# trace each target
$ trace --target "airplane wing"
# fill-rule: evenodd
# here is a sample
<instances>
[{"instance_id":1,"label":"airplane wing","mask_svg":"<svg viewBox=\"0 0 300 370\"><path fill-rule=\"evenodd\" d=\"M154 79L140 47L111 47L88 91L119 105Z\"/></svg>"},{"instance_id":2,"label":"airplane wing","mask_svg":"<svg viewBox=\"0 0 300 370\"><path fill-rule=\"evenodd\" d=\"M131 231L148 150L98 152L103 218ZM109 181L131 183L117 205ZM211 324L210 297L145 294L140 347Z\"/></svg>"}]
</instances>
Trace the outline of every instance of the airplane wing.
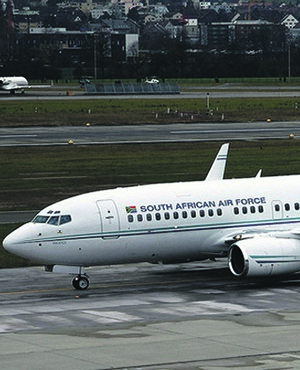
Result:
<instances>
[{"instance_id":1,"label":"airplane wing","mask_svg":"<svg viewBox=\"0 0 300 370\"><path fill-rule=\"evenodd\" d=\"M51 88L53 87L53 83L49 84L51 85L44 85L46 84L42 85L28 85L27 88L31 88L33 89L35 88L40 89L47 88Z\"/></svg>"},{"instance_id":2,"label":"airplane wing","mask_svg":"<svg viewBox=\"0 0 300 370\"><path fill-rule=\"evenodd\" d=\"M11 84L6 88L9 90L15 90L20 89L29 88L29 86L22 86L15 84Z\"/></svg>"},{"instance_id":3,"label":"airplane wing","mask_svg":"<svg viewBox=\"0 0 300 370\"><path fill-rule=\"evenodd\" d=\"M229 145L228 143L222 145L206 177L205 181L223 180L225 169Z\"/></svg>"}]
</instances>

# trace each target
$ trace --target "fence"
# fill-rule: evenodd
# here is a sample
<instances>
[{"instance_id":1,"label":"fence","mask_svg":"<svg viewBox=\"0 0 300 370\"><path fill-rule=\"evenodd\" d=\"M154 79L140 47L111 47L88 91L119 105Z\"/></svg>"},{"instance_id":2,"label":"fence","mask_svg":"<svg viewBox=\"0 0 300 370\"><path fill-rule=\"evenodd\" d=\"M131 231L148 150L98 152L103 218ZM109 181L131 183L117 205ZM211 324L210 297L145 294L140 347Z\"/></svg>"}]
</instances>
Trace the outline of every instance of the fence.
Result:
<instances>
[{"instance_id":1,"label":"fence","mask_svg":"<svg viewBox=\"0 0 300 370\"><path fill-rule=\"evenodd\" d=\"M126 84L118 83L114 83L110 84L85 84L86 94L93 95L91 94L98 95L108 95L123 94L127 95L134 94L178 94L180 93L178 85L175 83L159 83L155 84L143 83L134 83L136 84L130 83Z\"/></svg>"}]
</instances>

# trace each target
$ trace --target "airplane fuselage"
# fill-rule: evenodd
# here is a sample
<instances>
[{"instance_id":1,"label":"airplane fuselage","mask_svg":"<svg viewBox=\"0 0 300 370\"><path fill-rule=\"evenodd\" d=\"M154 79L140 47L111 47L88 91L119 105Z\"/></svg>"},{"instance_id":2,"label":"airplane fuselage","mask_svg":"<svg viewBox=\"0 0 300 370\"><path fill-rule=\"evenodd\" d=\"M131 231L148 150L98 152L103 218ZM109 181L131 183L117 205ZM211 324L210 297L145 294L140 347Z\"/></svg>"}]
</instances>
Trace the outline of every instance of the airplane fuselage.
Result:
<instances>
[{"instance_id":1,"label":"airplane fuselage","mask_svg":"<svg viewBox=\"0 0 300 370\"><path fill-rule=\"evenodd\" d=\"M56 264L89 266L137 262L152 262L173 263L199 260L209 258L227 256L230 244L234 241L233 237L247 232L262 232L266 230L280 230L299 226L300 218L299 200L295 191L300 185L300 176L287 176L266 178L182 183L162 184L123 188L94 192L74 197L54 204L40 212L33 221L21 227L5 240L4 246L9 243L11 251L29 259L48 265Z\"/></svg>"},{"instance_id":2,"label":"airplane fuselage","mask_svg":"<svg viewBox=\"0 0 300 370\"><path fill-rule=\"evenodd\" d=\"M27 79L21 76L16 76L14 77L0 77L0 90L12 91L21 90L22 90L29 87Z\"/></svg>"}]
</instances>

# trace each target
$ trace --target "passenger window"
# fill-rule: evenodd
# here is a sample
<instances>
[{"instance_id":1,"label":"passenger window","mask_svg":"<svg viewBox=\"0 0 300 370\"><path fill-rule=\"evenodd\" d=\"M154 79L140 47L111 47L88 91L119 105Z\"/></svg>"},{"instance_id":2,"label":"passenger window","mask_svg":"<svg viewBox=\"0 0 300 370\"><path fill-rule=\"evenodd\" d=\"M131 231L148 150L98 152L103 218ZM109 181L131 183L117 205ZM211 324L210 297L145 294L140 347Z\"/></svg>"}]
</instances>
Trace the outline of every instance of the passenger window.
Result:
<instances>
[{"instance_id":1,"label":"passenger window","mask_svg":"<svg viewBox=\"0 0 300 370\"><path fill-rule=\"evenodd\" d=\"M196 217L196 211L192 210L191 213L191 217L194 218Z\"/></svg>"},{"instance_id":2,"label":"passenger window","mask_svg":"<svg viewBox=\"0 0 300 370\"><path fill-rule=\"evenodd\" d=\"M200 210L200 214L199 212L200 216L201 217L205 217L205 213L204 210Z\"/></svg>"},{"instance_id":3,"label":"passenger window","mask_svg":"<svg viewBox=\"0 0 300 370\"><path fill-rule=\"evenodd\" d=\"M128 222L133 222L134 220L133 215L128 215Z\"/></svg>"},{"instance_id":4,"label":"passenger window","mask_svg":"<svg viewBox=\"0 0 300 370\"><path fill-rule=\"evenodd\" d=\"M144 221L143 220L143 216L140 214L137 215L137 220L140 222Z\"/></svg>"},{"instance_id":5,"label":"passenger window","mask_svg":"<svg viewBox=\"0 0 300 370\"><path fill-rule=\"evenodd\" d=\"M239 214L239 208L238 207L234 207L234 214L237 215Z\"/></svg>"},{"instance_id":6,"label":"passenger window","mask_svg":"<svg viewBox=\"0 0 300 370\"><path fill-rule=\"evenodd\" d=\"M276 212L279 212L280 210L280 205L279 204L275 204L275 207L274 208Z\"/></svg>"},{"instance_id":7,"label":"passenger window","mask_svg":"<svg viewBox=\"0 0 300 370\"><path fill-rule=\"evenodd\" d=\"M247 214L248 210L247 207L242 207L242 212L243 214Z\"/></svg>"},{"instance_id":8,"label":"passenger window","mask_svg":"<svg viewBox=\"0 0 300 370\"><path fill-rule=\"evenodd\" d=\"M300 208L300 207L299 203L295 203L294 206L295 210L299 210Z\"/></svg>"},{"instance_id":9,"label":"passenger window","mask_svg":"<svg viewBox=\"0 0 300 370\"><path fill-rule=\"evenodd\" d=\"M147 214L146 217L147 221L152 221L152 215L151 214Z\"/></svg>"},{"instance_id":10,"label":"passenger window","mask_svg":"<svg viewBox=\"0 0 300 370\"><path fill-rule=\"evenodd\" d=\"M212 209L210 209L208 210L208 214L211 218L212 217L214 213Z\"/></svg>"},{"instance_id":11,"label":"passenger window","mask_svg":"<svg viewBox=\"0 0 300 370\"><path fill-rule=\"evenodd\" d=\"M169 220L170 219L170 215L169 212L165 212L164 216L166 220Z\"/></svg>"},{"instance_id":12,"label":"passenger window","mask_svg":"<svg viewBox=\"0 0 300 370\"><path fill-rule=\"evenodd\" d=\"M177 211L173 212L173 215L174 219L178 219L179 217L179 215Z\"/></svg>"},{"instance_id":13,"label":"passenger window","mask_svg":"<svg viewBox=\"0 0 300 370\"><path fill-rule=\"evenodd\" d=\"M253 206L250 207L250 211L253 215L255 212L255 207Z\"/></svg>"},{"instance_id":14,"label":"passenger window","mask_svg":"<svg viewBox=\"0 0 300 370\"><path fill-rule=\"evenodd\" d=\"M218 208L217 211L217 215L220 216L222 215L222 209Z\"/></svg>"},{"instance_id":15,"label":"passenger window","mask_svg":"<svg viewBox=\"0 0 300 370\"><path fill-rule=\"evenodd\" d=\"M286 203L285 206L285 210L288 211L290 210L290 204Z\"/></svg>"},{"instance_id":16,"label":"passenger window","mask_svg":"<svg viewBox=\"0 0 300 370\"><path fill-rule=\"evenodd\" d=\"M52 216L47 223L51 225L58 225L59 221L59 216Z\"/></svg>"},{"instance_id":17,"label":"passenger window","mask_svg":"<svg viewBox=\"0 0 300 370\"><path fill-rule=\"evenodd\" d=\"M259 213L263 213L264 209L263 206L260 205L258 208Z\"/></svg>"},{"instance_id":18,"label":"passenger window","mask_svg":"<svg viewBox=\"0 0 300 370\"><path fill-rule=\"evenodd\" d=\"M71 222L71 216L69 215L62 215L60 219L60 223L59 224L61 225L66 223Z\"/></svg>"},{"instance_id":19,"label":"passenger window","mask_svg":"<svg viewBox=\"0 0 300 370\"><path fill-rule=\"evenodd\" d=\"M188 211L184 211L182 212L182 216L185 220L186 219L188 215L187 212Z\"/></svg>"},{"instance_id":20,"label":"passenger window","mask_svg":"<svg viewBox=\"0 0 300 370\"><path fill-rule=\"evenodd\" d=\"M156 212L155 217L157 221L161 220L161 214L159 213L157 213Z\"/></svg>"}]
</instances>

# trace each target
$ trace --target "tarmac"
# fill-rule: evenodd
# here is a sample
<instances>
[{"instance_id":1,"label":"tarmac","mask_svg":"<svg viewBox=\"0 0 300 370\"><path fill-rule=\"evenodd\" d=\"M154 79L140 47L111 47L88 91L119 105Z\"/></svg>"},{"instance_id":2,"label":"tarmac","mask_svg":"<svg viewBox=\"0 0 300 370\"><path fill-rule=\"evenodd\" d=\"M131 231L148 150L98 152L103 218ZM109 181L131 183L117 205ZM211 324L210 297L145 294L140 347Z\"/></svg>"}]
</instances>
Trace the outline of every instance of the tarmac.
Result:
<instances>
[{"instance_id":1,"label":"tarmac","mask_svg":"<svg viewBox=\"0 0 300 370\"><path fill-rule=\"evenodd\" d=\"M211 262L162 267L144 264L90 269L91 288L84 292L75 292L69 285L70 277L44 273L40 267L24 269L0 270L1 291L0 296L0 348L1 370L12 369L32 370L39 369L89 370L112 369L234 369L300 369L300 313L298 302L300 288L298 278L269 282L242 281L230 276L223 261L215 264Z\"/></svg>"}]
</instances>

